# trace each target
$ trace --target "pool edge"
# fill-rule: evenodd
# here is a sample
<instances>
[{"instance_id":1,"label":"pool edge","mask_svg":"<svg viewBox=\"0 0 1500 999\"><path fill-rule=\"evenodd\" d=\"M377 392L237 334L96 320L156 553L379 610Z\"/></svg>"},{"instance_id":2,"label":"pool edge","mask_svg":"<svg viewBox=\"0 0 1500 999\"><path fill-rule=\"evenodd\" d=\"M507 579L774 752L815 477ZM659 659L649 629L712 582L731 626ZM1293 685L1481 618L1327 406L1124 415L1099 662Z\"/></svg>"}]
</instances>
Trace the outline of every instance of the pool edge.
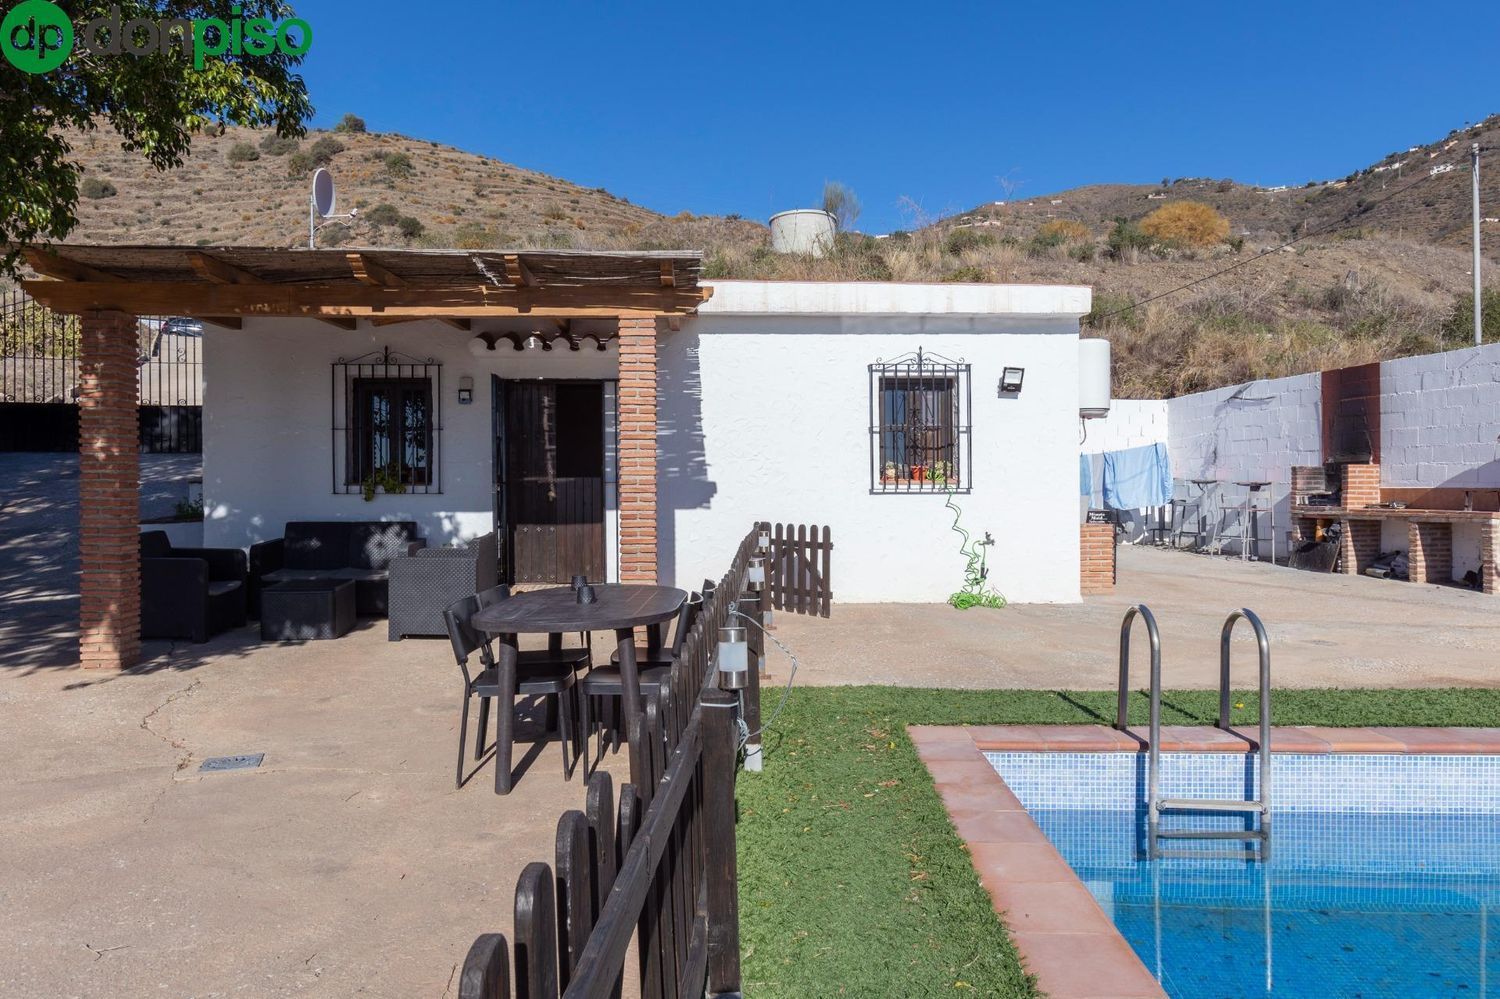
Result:
<instances>
[{"instance_id":1,"label":"pool edge","mask_svg":"<svg viewBox=\"0 0 1500 999\"><path fill-rule=\"evenodd\" d=\"M1038 988L1054 999L1166 999L1165 992L1068 864L1043 833L985 757L973 729L961 726L911 726L906 730L933 780L954 827L967 846L972 864L1021 957L1024 969L1036 977Z\"/></svg>"}]
</instances>

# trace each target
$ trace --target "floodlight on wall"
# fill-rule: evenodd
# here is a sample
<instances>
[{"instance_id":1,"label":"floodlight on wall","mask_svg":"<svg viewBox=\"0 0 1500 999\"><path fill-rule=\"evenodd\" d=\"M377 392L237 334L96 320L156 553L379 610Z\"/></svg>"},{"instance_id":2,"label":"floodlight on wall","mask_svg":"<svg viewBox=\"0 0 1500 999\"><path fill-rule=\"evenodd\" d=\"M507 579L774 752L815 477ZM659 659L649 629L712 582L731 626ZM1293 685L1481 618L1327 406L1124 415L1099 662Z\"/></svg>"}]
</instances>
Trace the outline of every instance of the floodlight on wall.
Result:
<instances>
[{"instance_id":1,"label":"floodlight on wall","mask_svg":"<svg viewBox=\"0 0 1500 999\"><path fill-rule=\"evenodd\" d=\"M725 626L718 629L718 652L717 663L719 687L724 690L742 690L748 686L748 651L747 632L744 627Z\"/></svg>"},{"instance_id":2,"label":"floodlight on wall","mask_svg":"<svg viewBox=\"0 0 1500 999\"><path fill-rule=\"evenodd\" d=\"M458 397L458 403L462 405L472 404L473 398L474 379L470 376L462 376L459 378Z\"/></svg>"},{"instance_id":3,"label":"floodlight on wall","mask_svg":"<svg viewBox=\"0 0 1500 999\"><path fill-rule=\"evenodd\" d=\"M479 357L484 357L486 353L495 351L495 341L481 334L476 336L469 340L468 345L469 352L474 356Z\"/></svg>"},{"instance_id":4,"label":"floodlight on wall","mask_svg":"<svg viewBox=\"0 0 1500 999\"><path fill-rule=\"evenodd\" d=\"M998 390L1001 395L1012 395L1020 393L1023 385L1025 369L1020 367L1008 367L1003 369L999 382Z\"/></svg>"}]
</instances>

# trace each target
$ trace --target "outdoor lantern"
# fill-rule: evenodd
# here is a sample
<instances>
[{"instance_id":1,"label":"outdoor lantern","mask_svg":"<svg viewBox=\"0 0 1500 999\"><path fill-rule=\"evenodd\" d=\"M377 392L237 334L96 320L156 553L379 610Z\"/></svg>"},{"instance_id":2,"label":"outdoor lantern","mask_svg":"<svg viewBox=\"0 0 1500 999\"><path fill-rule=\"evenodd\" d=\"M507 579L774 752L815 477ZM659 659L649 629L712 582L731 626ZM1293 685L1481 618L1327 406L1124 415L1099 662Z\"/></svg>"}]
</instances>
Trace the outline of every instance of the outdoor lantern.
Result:
<instances>
[{"instance_id":1,"label":"outdoor lantern","mask_svg":"<svg viewBox=\"0 0 1500 999\"><path fill-rule=\"evenodd\" d=\"M534 350L542 346L542 339L534 333L525 338L524 347L529 350Z\"/></svg>"},{"instance_id":2,"label":"outdoor lantern","mask_svg":"<svg viewBox=\"0 0 1500 999\"><path fill-rule=\"evenodd\" d=\"M1004 367L999 383L999 393L1004 394L1018 394L1022 388L1024 376L1024 368L1018 367Z\"/></svg>"},{"instance_id":3,"label":"outdoor lantern","mask_svg":"<svg viewBox=\"0 0 1500 999\"><path fill-rule=\"evenodd\" d=\"M729 690L743 690L748 684L748 652L747 633L745 627L723 626L718 631L718 681L720 689Z\"/></svg>"},{"instance_id":4,"label":"outdoor lantern","mask_svg":"<svg viewBox=\"0 0 1500 999\"><path fill-rule=\"evenodd\" d=\"M458 402L462 405L472 404L474 383L472 376L462 376L459 378L458 397Z\"/></svg>"},{"instance_id":5,"label":"outdoor lantern","mask_svg":"<svg viewBox=\"0 0 1500 999\"><path fill-rule=\"evenodd\" d=\"M748 560L746 580L746 589L751 592L758 592L763 591L766 579L765 566L765 559L760 556L753 556Z\"/></svg>"},{"instance_id":6,"label":"outdoor lantern","mask_svg":"<svg viewBox=\"0 0 1500 999\"><path fill-rule=\"evenodd\" d=\"M757 541L757 550L762 553L769 552L771 541L771 536L770 531L766 529L759 530Z\"/></svg>"},{"instance_id":7,"label":"outdoor lantern","mask_svg":"<svg viewBox=\"0 0 1500 999\"><path fill-rule=\"evenodd\" d=\"M468 343L469 352L476 357L481 357L495 349L494 343L483 335L479 335L472 338Z\"/></svg>"}]
</instances>

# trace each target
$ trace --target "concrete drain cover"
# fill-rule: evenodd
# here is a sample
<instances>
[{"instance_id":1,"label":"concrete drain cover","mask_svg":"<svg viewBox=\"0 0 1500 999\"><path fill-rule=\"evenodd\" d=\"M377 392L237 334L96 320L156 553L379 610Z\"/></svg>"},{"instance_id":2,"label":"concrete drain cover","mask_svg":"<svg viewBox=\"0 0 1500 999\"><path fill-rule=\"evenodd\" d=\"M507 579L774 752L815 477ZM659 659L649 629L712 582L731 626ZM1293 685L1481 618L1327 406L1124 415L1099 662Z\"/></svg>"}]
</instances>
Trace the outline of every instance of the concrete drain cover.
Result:
<instances>
[{"instance_id":1,"label":"concrete drain cover","mask_svg":"<svg viewBox=\"0 0 1500 999\"><path fill-rule=\"evenodd\" d=\"M264 753L207 758L200 766L200 772L215 772L258 768L264 760Z\"/></svg>"}]
</instances>

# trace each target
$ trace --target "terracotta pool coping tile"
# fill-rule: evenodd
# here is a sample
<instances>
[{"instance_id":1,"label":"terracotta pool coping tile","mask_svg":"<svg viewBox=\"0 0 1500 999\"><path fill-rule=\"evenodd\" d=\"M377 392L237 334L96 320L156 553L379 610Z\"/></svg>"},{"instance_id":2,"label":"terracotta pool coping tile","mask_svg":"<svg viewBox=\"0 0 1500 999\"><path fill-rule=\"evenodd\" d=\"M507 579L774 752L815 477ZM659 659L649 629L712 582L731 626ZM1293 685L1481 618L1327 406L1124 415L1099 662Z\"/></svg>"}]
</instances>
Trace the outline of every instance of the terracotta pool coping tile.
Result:
<instances>
[{"instance_id":1,"label":"terracotta pool coping tile","mask_svg":"<svg viewBox=\"0 0 1500 999\"><path fill-rule=\"evenodd\" d=\"M1139 997L1165 999L1166 993L1120 934L1112 928L1108 932L1058 933L1012 932L1012 939L1022 954L1024 968L1036 976L1039 989L1054 999L1133 999Z\"/></svg>"},{"instance_id":2,"label":"terracotta pool coping tile","mask_svg":"<svg viewBox=\"0 0 1500 999\"><path fill-rule=\"evenodd\" d=\"M962 810L958 816L950 816L958 833L971 847L976 844L1045 844L1048 840L1028 814L1023 811L984 811L977 809Z\"/></svg>"},{"instance_id":3,"label":"terracotta pool coping tile","mask_svg":"<svg viewBox=\"0 0 1500 999\"><path fill-rule=\"evenodd\" d=\"M943 759L923 759L936 784L951 784L972 785L978 783L986 783L999 776L985 758L976 751L971 748L968 760Z\"/></svg>"},{"instance_id":4,"label":"terracotta pool coping tile","mask_svg":"<svg viewBox=\"0 0 1500 999\"><path fill-rule=\"evenodd\" d=\"M1038 883L1058 881L1077 881L1077 876L1051 843L991 843L975 842L968 845L973 864L988 888L991 883Z\"/></svg>"},{"instance_id":5,"label":"terracotta pool coping tile","mask_svg":"<svg viewBox=\"0 0 1500 999\"><path fill-rule=\"evenodd\" d=\"M1406 743L1384 736L1369 728L1339 728L1308 726L1297 728L1303 735L1323 740L1329 747L1325 752L1336 753L1402 753L1406 751ZM1273 730L1272 751L1279 751L1278 740Z\"/></svg>"},{"instance_id":6,"label":"terracotta pool coping tile","mask_svg":"<svg viewBox=\"0 0 1500 999\"><path fill-rule=\"evenodd\" d=\"M935 745L940 744L966 744L972 741L966 729L961 726L907 725L907 733L914 743Z\"/></svg>"},{"instance_id":7,"label":"terracotta pool coping tile","mask_svg":"<svg viewBox=\"0 0 1500 999\"><path fill-rule=\"evenodd\" d=\"M1087 752L1109 752L1134 751L1138 746L1137 740L1128 733L1104 726L1066 725L1038 728L1044 739L1046 749L1052 751Z\"/></svg>"},{"instance_id":8,"label":"terracotta pool coping tile","mask_svg":"<svg viewBox=\"0 0 1500 999\"><path fill-rule=\"evenodd\" d=\"M990 891L996 911L1002 914L1013 933L1101 933L1113 931L1113 924L1086 888L1076 878L1070 882L1032 882L998 881Z\"/></svg>"},{"instance_id":9,"label":"terracotta pool coping tile","mask_svg":"<svg viewBox=\"0 0 1500 999\"><path fill-rule=\"evenodd\" d=\"M973 744L984 751L1026 751L1046 747L1042 727L1032 726L990 725L988 726L968 726L967 731Z\"/></svg>"},{"instance_id":10,"label":"terracotta pool coping tile","mask_svg":"<svg viewBox=\"0 0 1500 999\"><path fill-rule=\"evenodd\" d=\"M1500 729L1490 728L1425 728L1403 727L1376 727L1371 730L1384 737L1398 741L1404 745L1404 752L1410 754L1500 754Z\"/></svg>"}]
</instances>

